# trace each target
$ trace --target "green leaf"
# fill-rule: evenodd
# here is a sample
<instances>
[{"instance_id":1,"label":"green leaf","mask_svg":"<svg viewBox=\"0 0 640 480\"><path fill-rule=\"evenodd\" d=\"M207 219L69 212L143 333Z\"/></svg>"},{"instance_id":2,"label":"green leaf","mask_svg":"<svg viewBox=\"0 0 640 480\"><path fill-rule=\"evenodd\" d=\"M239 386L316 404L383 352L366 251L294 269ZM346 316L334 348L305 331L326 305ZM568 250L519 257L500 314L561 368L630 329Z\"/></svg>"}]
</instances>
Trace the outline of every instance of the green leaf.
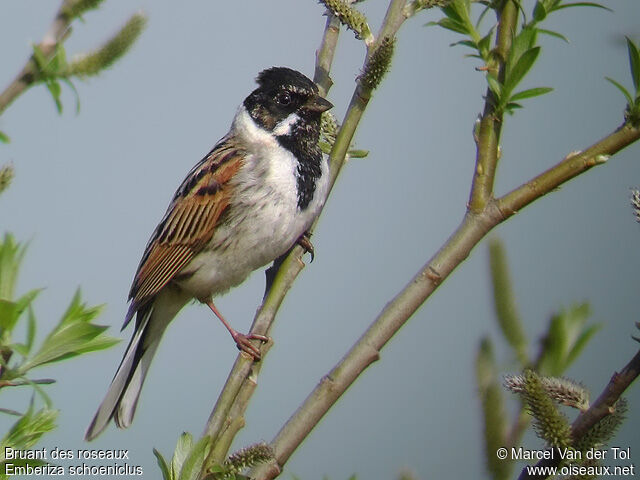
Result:
<instances>
[{"instance_id":1,"label":"green leaf","mask_svg":"<svg viewBox=\"0 0 640 480\"><path fill-rule=\"evenodd\" d=\"M538 30L537 28L538 33L545 34L553 37L558 38L566 42L566 43L570 43L567 37L557 32L550 30L538 28Z\"/></svg>"},{"instance_id":2,"label":"green leaf","mask_svg":"<svg viewBox=\"0 0 640 480\"><path fill-rule=\"evenodd\" d=\"M80 110L80 97L78 92L75 86L71 81L70 79L66 78L62 78L61 80L69 87L74 94L74 95L76 102L76 114L79 114Z\"/></svg>"},{"instance_id":3,"label":"green leaf","mask_svg":"<svg viewBox=\"0 0 640 480\"><path fill-rule=\"evenodd\" d=\"M468 34L468 28L462 23L457 22L452 20L448 18L444 18L435 23L446 29L459 33L464 34Z\"/></svg>"},{"instance_id":4,"label":"green leaf","mask_svg":"<svg viewBox=\"0 0 640 480\"><path fill-rule=\"evenodd\" d=\"M6 233L3 240L0 243L0 299L9 300L13 300L20 265L26 251L26 246L23 246L16 242L14 238L10 233Z\"/></svg>"},{"instance_id":5,"label":"green leaf","mask_svg":"<svg viewBox=\"0 0 640 480\"><path fill-rule=\"evenodd\" d=\"M20 367L20 371L23 375L28 370L37 366L62 360L78 355L107 348L116 344L119 340L102 334L108 327L96 325L90 322L100 313L101 307L94 307L88 308L81 301L79 289L74 296L67 310L54 330L46 337L37 353Z\"/></svg>"},{"instance_id":6,"label":"green leaf","mask_svg":"<svg viewBox=\"0 0 640 480\"><path fill-rule=\"evenodd\" d=\"M547 11L544 4L542 2L538 1L537 1L534 8L533 13L533 20L536 22L540 22L544 20L547 16Z\"/></svg>"},{"instance_id":7,"label":"green leaf","mask_svg":"<svg viewBox=\"0 0 640 480\"><path fill-rule=\"evenodd\" d=\"M193 443L193 439L191 434L187 432L183 432L179 438L172 458L171 465L171 471L173 479L178 479L184 462L188 455L192 447Z\"/></svg>"},{"instance_id":8,"label":"green leaf","mask_svg":"<svg viewBox=\"0 0 640 480\"><path fill-rule=\"evenodd\" d=\"M455 0L440 10L446 15L446 17L458 23L464 24L463 18L464 14L461 15L460 2Z\"/></svg>"},{"instance_id":9,"label":"green leaf","mask_svg":"<svg viewBox=\"0 0 640 480\"><path fill-rule=\"evenodd\" d=\"M509 69L513 67L521 58L525 53L535 47L535 42L536 44L538 29L528 26L523 28L520 32L514 39L512 43L512 47L509 54L507 69L507 75L509 75Z\"/></svg>"},{"instance_id":10,"label":"green leaf","mask_svg":"<svg viewBox=\"0 0 640 480\"><path fill-rule=\"evenodd\" d=\"M513 102L508 102L505 107L505 112L511 115L515 114L514 110L518 109L522 109L523 107L521 104Z\"/></svg>"},{"instance_id":11,"label":"green leaf","mask_svg":"<svg viewBox=\"0 0 640 480\"><path fill-rule=\"evenodd\" d=\"M46 85L51 94L56 106L56 108L59 114L62 114L63 110L62 104L60 100L61 88L59 82L55 80L47 80Z\"/></svg>"},{"instance_id":12,"label":"green leaf","mask_svg":"<svg viewBox=\"0 0 640 480\"><path fill-rule=\"evenodd\" d=\"M625 97L626 100L628 105L633 105L633 99L630 93L628 92L626 88L619 83L613 79L609 77L605 77L605 79L611 83L619 89Z\"/></svg>"},{"instance_id":13,"label":"green leaf","mask_svg":"<svg viewBox=\"0 0 640 480\"><path fill-rule=\"evenodd\" d=\"M552 317L548 332L543 341L543 349L539 364L540 372L554 376L560 376L576 358L599 327L599 325L585 326L590 314L590 309L588 303L581 303L561 311Z\"/></svg>"},{"instance_id":14,"label":"green leaf","mask_svg":"<svg viewBox=\"0 0 640 480\"><path fill-rule=\"evenodd\" d=\"M613 10L607 7L597 3L593 2L573 2L575 3L560 4L552 8L551 11L555 11L560 10L565 8L576 7L593 7L603 9L613 13Z\"/></svg>"},{"instance_id":15,"label":"green leaf","mask_svg":"<svg viewBox=\"0 0 640 480\"><path fill-rule=\"evenodd\" d=\"M486 61L489 59L489 55L491 48L491 41L493 37L494 33L494 28L492 27L488 33L478 42L477 47L480 54L482 58Z\"/></svg>"},{"instance_id":16,"label":"green leaf","mask_svg":"<svg viewBox=\"0 0 640 480\"><path fill-rule=\"evenodd\" d=\"M638 49L634 43L627 37L625 37L627 42L629 61L633 84L637 93L640 89L640 53Z\"/></svg>"},{"instance_id":17,"label":"green leaf","mask_svg":"<svg viewBox=\"0 0 640 480\"><path fill-rule=\"evenodd\" d=\"M489 72L486 76L487 81L490 89L496 97L499 104L502 97L502 85L494 75Z\"/></svg>"},{"instance_id":18,"label":"green leaf","mask_svg":"<svg viewBox=\"0 0 640 480\"><path fill-rule=\"evenodd\" d=\"M531 98L545 94L550 92L554 89L550 87L538 87L536 88L526 89L515 94L510 97L510 101L516 101L524 99Z\"/></svg>"},{"instance_id":19,"label":"green leaf","mask_svg":"<svg viewBox=\"0 0 640 480\"><path fill-rule=\"evenodd\" d=\"M535 62L540 52L540 47L535 47L528 50L518 59L516 64L512 67L511 71L507 73L507 77L505 80L504 90L509 93L515 88L529 71Z\"/></svg>"},{"instance_id":20,"label":"green leaf","mask_svg":"<svg viewBox=\"0 0 640 480\"><path fill-rule=\"evenodd\" d=\"M0 131L0 142L5 143L10 143L10 137L3 132Z\"/></svg>"},{"instance_id":21,"label":"green leaf","mask_svg":"<svg viewBox=\"0 0 640 480\"><path fill-rule=\"evenodd\" d=\"M466 46L475 49L477 49L477 45L473 41L469 40L462 40L450 44L449 46L451 47L455 46L460 45Z\"/></svg>"},{"instance_id":22,"label":"green leaf","mask_svg":"<svg viewBox=\"0 0 640 480\"><path fill-rule=\"evenodd\" d=\"M197 480L210 449L211 441L210 443L211 438L209 436L205 435L191 448L187 456L184 460L180 471L179 480Z\"/></svg>"},{"instance_id":23,"label":"green leaf","mask_svg":"<svg viewBox=\"0 0 640 480\"><path fill-rule=\"evenodd\" d=\"M36 444L44 434L54 429L58 411L47 408L43 408L34 413L33 406L33 402L31 402L29 409L10 429L0 443L0 451L4 453L5 447L9 447L23 449L27 449Z\"/></svg>"},{"instance_id":24,"label":"green leaf","mask_svg":"<svg viewBox=\"0 0 640 480\"><path fill-rule=\"evenodd\" d=\"M166 461L160 452L155 448L152 449L162 474L163 480L174 480L169 469L168 465Z\"/></svg>"},{"instance_id":25,"label":"green leaf","mask_svg":"<svg viewBox=\"0 0 640 480\"><path fill-rule=\"evenodd\" d=\"M34 289L29 292L16 301L14 302L0 299L0 330L4 334L12 332L23 311L29 307L31 303L39 293L41 289Z\"/></svg>"},{"instance_id":26,"label":"green leaf","mask_svg":"<svg viewBox=\"0 0 640 480\"><path fill-rule=\"evenodd\" d=\"M33 52L32 57L37 66L40 71L40 73L44 73L46 68L47 61L45 56L39 46L34 44L32 47Z\"/></svg>"},{"instance_id":27,"label":"green leaf","mask_svg":"<svg viewBox=\"0 0 640 480\"><path fill-rule=\"evenodd\" d=\"M352 149L347 152L350 158L364 158L368 156L369 155L369 151L368 150L356 149Z\"/></svg>"},{"instance_id":28,"label":"green leaf","mask_svg":"<svg viewBox=\"0 0 640 480\"><path fill-rule=\"evenodd\" d=\"M25 345L27 354L31 351L35 337L37 327L36 324L36 320L35 315L32 308L30 304L27 310L27 324L26 341Z\"/></svg>"},{"instance_id":29,"label":"green leaf","mask_svg":"<svg viewBox=\"0 0 640 480\"><path fill-rule=\"evenodd\" d=\"M24 372L35 367L50 363L68 359L78 355L108 348L118 343L118 339L111 338L101 335L109 327L90 324L81 324L77 323L55 330L45 341L34 357L30 359L21 366L20 371Z\"/></svg>"}]
</instances>

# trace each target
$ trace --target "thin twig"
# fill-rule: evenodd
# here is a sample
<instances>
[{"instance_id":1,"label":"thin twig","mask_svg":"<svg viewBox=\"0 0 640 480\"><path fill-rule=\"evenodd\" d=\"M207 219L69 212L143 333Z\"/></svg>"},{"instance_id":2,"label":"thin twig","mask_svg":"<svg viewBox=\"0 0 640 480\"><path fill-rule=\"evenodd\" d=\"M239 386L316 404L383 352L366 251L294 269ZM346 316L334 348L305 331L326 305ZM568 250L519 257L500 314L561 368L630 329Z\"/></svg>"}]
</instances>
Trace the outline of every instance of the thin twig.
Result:
<instances>
[{"instance_id":1,"label":"thin twig","mask_svg":"<svg viewBox=\"0 0 640 480\"><path fill-rule=\"evenodd\" d=\"M478 135L476 165L474 173L469 202L469 210L478 214L484 209L492 198L493 188L499 155L499 144L504 114L496 111L496 98L494 92L487 87L485 96L486 100L478 131ZM514 0L507 0L499 14L498 29L495 50L495 62L487 66L488 70L494 73L500 82L504 82L506 59L510 52L512 39L517 25L518 9Z\"/></svg>"},{"instance_id":2,"label":"thin twig","mask_svg":"<svg viewBox=\"0 0 640 480\"><path fill-rule=\"evenodd\" d=\"M72 19L65 12L65 7L68 2L63 1L55 16L53 21L43 39L43 40L37 45L47 60L54 54L57 45L64 40L68 33ZM35 83L38 69L33 57L30 57L23 68L9 85L0 94L0 114L22 93Z\"/></svg>"}]
</instances>

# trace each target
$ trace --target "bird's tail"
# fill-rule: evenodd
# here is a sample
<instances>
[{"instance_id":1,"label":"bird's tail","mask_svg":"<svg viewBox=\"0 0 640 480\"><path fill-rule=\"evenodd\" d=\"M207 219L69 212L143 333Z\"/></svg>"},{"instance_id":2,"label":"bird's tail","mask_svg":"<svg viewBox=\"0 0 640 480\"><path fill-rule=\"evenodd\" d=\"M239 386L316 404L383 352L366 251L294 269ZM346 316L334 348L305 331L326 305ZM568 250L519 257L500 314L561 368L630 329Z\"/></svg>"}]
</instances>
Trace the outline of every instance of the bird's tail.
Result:
<instances>
[{"instance_id":1,"label":"bird's tail","mask_svg":"<svg viewBox=\"0 0 640 480\"><path fill-rule=\"evenodd\" d=\"M166 328L184 304L179 305L173 304L168 309L166 305L158 305L158 299L138 311L137 315L136 328L127 348L126 352L103 400L85 434L85 440L89 441L94 439L105 429L113 417L118 428L128 428L132 422L141 390L151 362Z\"/></svg>"}]
</instances>

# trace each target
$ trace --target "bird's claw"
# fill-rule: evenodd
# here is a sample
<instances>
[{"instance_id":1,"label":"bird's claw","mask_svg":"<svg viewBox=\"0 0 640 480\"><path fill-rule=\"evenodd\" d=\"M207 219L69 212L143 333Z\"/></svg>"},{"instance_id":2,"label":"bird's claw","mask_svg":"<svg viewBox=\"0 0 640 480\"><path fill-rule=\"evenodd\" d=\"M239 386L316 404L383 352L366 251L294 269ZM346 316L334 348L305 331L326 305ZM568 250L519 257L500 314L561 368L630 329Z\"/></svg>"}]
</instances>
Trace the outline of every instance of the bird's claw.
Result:
<instances>
[{"instance_id":1,"label":"bird's claw","mask_svg":"<svg viewBox=\"0 0 640 480\"><path fill-rule=\"evenodd\" d=\"M315 256L314 251L314 247L310 240L311 233L306 232L301 235L297 241L297 244L302 247L305 252L310 254L311 258L311 262L313 262Z\"/></svg>"},{"instance_id":2,"label":"bird's claw","mask_svg":"<svg viewBox=\"0 0 640 480\"><path fill-rule=\"evenodd\" d=\"M250 334L246 335L238 332L235 332L231 334L233 338L236 343L237 348L241 351L246 353L252 357L254 361L259 361L261 358L261 354L259 349L250 342L252 340L259 340L263 342L268 342L269 338L263 335L254 334Z\"/></svg>"}]
</instances>

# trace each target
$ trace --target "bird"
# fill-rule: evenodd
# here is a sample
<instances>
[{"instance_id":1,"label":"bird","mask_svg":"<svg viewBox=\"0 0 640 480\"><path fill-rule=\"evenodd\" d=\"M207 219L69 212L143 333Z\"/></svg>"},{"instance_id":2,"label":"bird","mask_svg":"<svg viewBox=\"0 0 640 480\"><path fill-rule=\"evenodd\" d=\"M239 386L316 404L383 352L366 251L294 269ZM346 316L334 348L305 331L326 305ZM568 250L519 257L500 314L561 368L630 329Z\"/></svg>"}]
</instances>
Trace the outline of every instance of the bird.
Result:
<instances>
[{"instance_id":1,"label":"bird","mask_svg":"<svg viewBox=\"0 0 640 480\"><path fill-rule=\"evenodd\" d=\"M88 442L104 431L112 419L118 428L128 428L132 423L141 390L152 360L167 326L188 302L195 300L207 305L226 327L240 350L259 361L261 352L249 341L254 340L267 341L266 337L254 334L246 335L234 330L214 304L213 298L242 283L250 273L282 256L297 243L314 254L307 232L324 205L329 187L329 165L319 146L321 114L334 106L319 93L317 85L302 73L286 67L271 67L260 72L256 79L258 87L249 94L237 109L229 131L189 172L175 193L165 214L151 236L136 272L129 294L129 306L122 329L135 317L135 327L127 348L105 396L86 431L85 438Z\"/></svg>"}]
</instances>

